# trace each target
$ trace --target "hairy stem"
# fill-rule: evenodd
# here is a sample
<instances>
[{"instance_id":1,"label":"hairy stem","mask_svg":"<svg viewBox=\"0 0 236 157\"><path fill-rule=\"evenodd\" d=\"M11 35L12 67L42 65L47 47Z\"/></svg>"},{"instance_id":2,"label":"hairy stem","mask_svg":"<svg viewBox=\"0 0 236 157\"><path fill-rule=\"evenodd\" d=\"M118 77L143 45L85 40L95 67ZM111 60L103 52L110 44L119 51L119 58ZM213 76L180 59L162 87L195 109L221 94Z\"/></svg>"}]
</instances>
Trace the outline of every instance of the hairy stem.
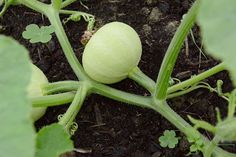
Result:
<instances>
[{"instance_id":1,"label":"hairy stem","mask_svg":"<svg viewBox=\"0 0 236 157\"><path fill-rule=\"evenodd\" d=\"M20 3L27 6L28 7L41 13L42 13L47 16L52 26L54 26L55 32L58 39L66 57L69 63L77 77L81 80L87 80L89 79L78 60L74 53L74 52L68 38L65 32L59 17L59 12L53 8L53 6L42 3L36 0L19 0Z\"/></svg>"},{"instance_id":2,"label":"hairy stem","mask_svg":"<svg viewBox=\"0 0 236 157\"><path fill-rule=\"evenodd\" d=\"M72 47L64 30L61 22L59 17L59 13L57 12L52 8L51 7L51 12L47 14L48 17L51 23L54 27L55 28L55 32L62 48L67 59L74 72L79 79L80 80L87 80L89 79L85 72L84 71L81 64L79 62L73 51Z\"/></svg>"},{"instance_id":3,"label":"hairy stem","mask_svg":"<svg viewBox=\"0 0 236 157\"><path fill-rule=\"evenodd\" d=\"M39 97L31 98L31 102L33 107L48 107L61 105L66 104L72 102L75 96L75 92L68 92L64 93L52 95L50 95Z\"/></svg>"},{"instance_id":4,"label":"hairy stem","mask_svg":"<svg viewBox=\"0 0 236 157\"><path fill-rule=\"evenodd\" d=\"M32 9L43 14L46 14L48 11L50 7L50 5L43 3L37 0L17 0L18 3L19 1L19 3L24 5L27 6L27 7Z\"/></svg>"},{"instance_id":5,"label":"hairy stem","mask_svg":"<svg viewBox=\"0 0 236 157\"><path fill-rule=\"evenodd\" d=\"M181 117L174 111L173 111L165 101L158 101L158 100L151 97L138 96L136 95L117 90L102 84L95 84L93 89L91 91L112 99L130 104L136 105L138 106L147 108L152 109L159 113L169 121L187 136L193 136L197 134L201 135L200 136L203 140L206 146L207 145L209 144L209 140L208 140L203 136L189 124ZM218 156L236 157L236 155L225 151L218 147L216 147L214 151L214 153L220 155Z\"/></svg>"},{"instance_id":6,"label":"hairy stem","mask_svg":"<svg viewBox=\"0 0 236 157\"><path fill-rule=\"evenodd\" d=\"M172 93L167 95L167 99L169 99L183 95L184 95L190 92L200 88L204 88L209 90L210 92L214 92L216 93L221 97L227 101L229 101L229 100L226 96L222 95L219 95L218 91L216 89L209 86L203 85L197 85L195 86L190 87L187 89L185 89L181 91L181 90L177 92Z\"/></svg>"},{"instance_id":7,"label":"hairy stem","mask_svg":"<svg viewBox=\"0 0 236 157\"><path fill-rule=\"evenodd\" d=\"M187 89L185 89L182 91L177 92L173 93L167 95L167 99L169 99L181 96L191 92L192 91L193 91L200 88L204 88L208 89L206 86L202 85L197 85L199 86L194 86Z\"/></svg>"},{"instance_id":8,"label":"hairy stem","mask_svg":"<svg viewBox=\"0 0 236 157\"><path fill-rule=\"evenodd\" d=\"M42 86L42 90L44 95L47 95L61 92L76 91L79 87L81 83L78 81L60 81L58 82L46 84Z\"/></svg>"},{"instance_id":9,"label":"hairy stem","mask_svg":"<svg viewBox=\"0 0 236 157\"><path fill-rule=\"evenodd\" d=\"M199 0L196 0L191 8L184 18L176 32L168 48L165 56L160 69L157 80L156 87L155 95L157 99L163 100L166 98L167 90L167 89L169 85L169 81L177 58L183 43L188 33L192 27L195 21L196 16L199 5Z\"/></svg>"},{"instance_id":10,"label":"hairy stem","mask_svg":"<svg viewBox=\"0 0 236 157\"><path fill-rule=\"evenodd\" d=\"M141 71L138 67L135 67L130 73L129 71L128 77L133 80L137 82L139 84L145 88L151 93L153 93L155 88L155 82Z\"/></svg>"},{"instance_id":11,"label":"hairy stem","mask_svg":"<svg viewBox=\"0 0 236 157\"><path fill-rule=\"evenodd\" d=\"M92 92L97 94L105 96L118 101L124 102L126 103L135 105L146 108L150 108L151 106L150 101L152 100L151 97L140 96L115 89L105 85L97 83L93 83L93 85Z\"/></svg>"},{"instance_id":12,"label":"hairy stem","mask_svg":"<svg viewBox=\"0 0 236 157\"><path fill-rule=\"evenodd\" d=\"M62 8L66 7L75 2L79 0L65 0L62 4Z\"/></svg>"},{"instance_id":13,"label":"hairy stem","mask_svg":"<svg viewBox=\"0 0 236 157\"><path fill-rule=\"evenodd\" d=\"M220 141L220 140L216 135L211 142L210 140L210 142L206 147L204 150L204 154L203 152L204 156L205 157L211 157L212 154L215 148L218 144Z\"/></svg>"},{"instance_id":14,"label":"hairy stem","mask_svg":"<svg viewBox=\"0 0 236 157\"><path fill-rule=\"evenodd\" d=\"M225 70L225 68L224 63L221 63L216 66L206 71L191 78L187 80L172 86L168 88L168 89L167 93L169 94L177 91L180 90L184 89L184 88L192 85L213 75L221 71Z\"/></svg>"},{"instance_id":15,"label":"hairy stem","mask_svg":"<svg viewBox=\"0 0 236 157\"><path fill-rule=\"evenodd\" d=\"M69 129L76 116L80 110L81 107L88 93L89 89L89 87L85 81L78 89L75 96L73 101L72 102L70 106L62 118L59 122L59 124L63 125L68 132L69 132Z\"/></svg>"}]
</instances>

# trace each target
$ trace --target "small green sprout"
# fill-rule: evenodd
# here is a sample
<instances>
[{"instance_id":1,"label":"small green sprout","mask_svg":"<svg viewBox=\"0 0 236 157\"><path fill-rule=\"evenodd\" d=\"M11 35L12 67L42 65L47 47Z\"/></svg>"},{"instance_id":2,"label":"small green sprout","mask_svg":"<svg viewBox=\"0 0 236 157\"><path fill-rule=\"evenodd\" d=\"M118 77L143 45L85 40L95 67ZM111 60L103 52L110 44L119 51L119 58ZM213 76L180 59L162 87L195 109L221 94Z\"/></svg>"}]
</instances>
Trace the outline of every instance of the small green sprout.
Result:
<instances>
[{"instance_id":1,"label":"small green sprout","mask_svg":"<svg viewBox=\"0 0 236 157\"><path fill-rule=\"evenodd\" d=\"M193 143L190 147L190 152L194 152L201 151L203 147L204 144L202 140L200 139L199 139Z\"/></svg>"},{"instance_id":2,"label":"small green sprout","mask_svg":"<svg viewBox=\"0 0 236 157\"><path fill-rule=\"evenodd\" d=\"M165 147L163 148L167 147L173 149L171 148L175 148L178 143L179 138L177 136L176 138L176 134L175 131L171 130L165 130L163 136L159 137L159 140L161 147Z\"/></svg>"},{"instance_id":3,"label":"small green sprout","mask_svg":"<svg viewBox=\"0 0 236 157\"><path fill-rule=\"evenodd\" d=\"M200 136L195 136L197 137L188 137L188 142L191 143L190 150L190 154L195 152L202 151L204 146L204 143Z\"/></svg>"},{"instance_id":4,"label":"small green sprout","mask_svg":"<svg viewBox=\"0 0 236 157\"><path fill-rule=\"evenodd\" d=\"M31 24L27 26L25 31L22 34L23 38L28 39L29 39L31 43L35 43L39 42L46 43L51 40L52 36L51 35L54 31L54 30L53 26L45 26L39 27L39 26L35 24Z\"/></svg>"}]
</instances>

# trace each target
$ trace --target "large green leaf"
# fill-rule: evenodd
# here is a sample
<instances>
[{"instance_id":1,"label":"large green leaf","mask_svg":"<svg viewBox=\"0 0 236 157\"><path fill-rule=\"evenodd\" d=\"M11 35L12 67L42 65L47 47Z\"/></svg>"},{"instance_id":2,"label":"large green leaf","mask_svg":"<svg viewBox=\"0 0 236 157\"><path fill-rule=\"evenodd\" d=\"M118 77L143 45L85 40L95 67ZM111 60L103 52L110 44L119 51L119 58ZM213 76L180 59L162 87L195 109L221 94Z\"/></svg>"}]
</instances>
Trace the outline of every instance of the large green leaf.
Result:
<instances>
[{"instance_id":1,"label":"large green leaf","mask_svg":"<svg viewBox=\"0 0 236 157\"><path fill-rule=\"evenodd\" d=\"M37 138L37 146L36 157L58 157L63 153L73 150L73 143L70 139L70 137L65 131L63 126L55 123L49 126L45 127L39 131Z\"/></svg>"},{"instance_id":2,"label":"large green leaf","mask_svg":"<svg viewBox=\"0 0 236 157\"><path fill-rule=\"evenodd\" d=\"M12 39L1 35L0 38L0 102L0 157L34 157L35 148L35 134L34 130L30 116L31 106L30 102L27 98L27 87L30 80L30 60L26 49Z\"/></svg>"},{"instance_id":3,"label":"large green leaf","mask_svg":"<svg viewBox=\"0 0 236 157\"><path fill-rule=\"evenodd\" d=\"M201 28L202 35L204 44L206 49L210 54L218 59L220 59L225 63L226 67L230 72L233 81L236 86L236 0L201 0L201 4L199 10L198 18L198 22Z\"/></svg>"},{"instance_id":4,"label":"large green leaf","mask_svg":"<svg viewBox=\"0 0 236 157\"><path fill-rule=\"evenodd\" d=\"M231 142L236 140L236 118L230 118L232 119L227 119L217 124L216 129L216 136L222 140L220 141L229 141Z\"/></svg>"}]
</instances>

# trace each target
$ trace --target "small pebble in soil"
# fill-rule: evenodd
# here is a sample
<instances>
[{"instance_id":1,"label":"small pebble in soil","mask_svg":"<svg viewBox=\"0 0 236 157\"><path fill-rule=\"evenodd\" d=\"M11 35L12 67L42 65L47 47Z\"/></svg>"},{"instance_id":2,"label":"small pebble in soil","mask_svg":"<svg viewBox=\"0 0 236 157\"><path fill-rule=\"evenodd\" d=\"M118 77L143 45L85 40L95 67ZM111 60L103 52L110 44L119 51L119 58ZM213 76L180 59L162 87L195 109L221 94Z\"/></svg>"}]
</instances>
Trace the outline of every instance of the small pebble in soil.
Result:
<instances>
[{"instance_id":1,"label":"small pebble in soil","mask_svg":"<svg viewBox=\"0 0 236 157\"><path fill-rule=\"evenodd\" d=\"M110 6L110 11L113 13L117 13L118 7L116 6Z\"/></svg>"},{"instance_id":2,"label":"small pebble in soil","mask_svg":"<svg viewBox=\"0 0 236 157\"><path fill-rule=\"evenodd\" d=\"M146 36L150 34L151 34L152 30L151 26L147 24L144 24L143 27L143 31Z\"/></svg>"},{"instance_id":3,"label":"small pebble in soil","mask_svg":"<svg viewBox=\"0 0 236 157\"><path fill-rule=\"evenodd\" d=\"M175 77L181 80L184 79L190 78L192 74L192 71L186 70L188 71L185 71L177 73Z\"/></svg>"},{"instance_id":4,"label":"small pebble in soil","mask_svg":"<svg viewBox=\"0 0 236 157\"><path fill-rule=\"evenodd\" d=\"M150 11L150 9L146 7L143 7L141 10L141 14L145 16L149 15Z\"/></svg>"},{"instance_id":5,"label":"small pebble in soil","mask_svg":"<svg viewBox=\"0 0 236 157\"><path fill-rule=\"evenodd\" d=\"M158 22L161 15L161 13L158 7L154 7L151 12L149 16L149 19L150 23L154 23Z\"/></svg>"},{"instance_id":6,"label":"small pebble in soil","mask_svg":"<svg viewBox=\"0 0 236 157\"><path fill-rule=\"evenodd\" d=\"M161 157L161 154L163 154L159 151L155 152L151 157Z\"/></svg>"},{"instance_id":7,"label":"small pebble in soil","mask_svg":"<svg viewBox=\"0 0 236 157\"><path fill-rule=\"evenodd\" d=\"M177 21L172 21L170 22L166 25L165 30L169 33L173 35L176 31L179 24L179 22Z\"/></svg>"}]
</instances>

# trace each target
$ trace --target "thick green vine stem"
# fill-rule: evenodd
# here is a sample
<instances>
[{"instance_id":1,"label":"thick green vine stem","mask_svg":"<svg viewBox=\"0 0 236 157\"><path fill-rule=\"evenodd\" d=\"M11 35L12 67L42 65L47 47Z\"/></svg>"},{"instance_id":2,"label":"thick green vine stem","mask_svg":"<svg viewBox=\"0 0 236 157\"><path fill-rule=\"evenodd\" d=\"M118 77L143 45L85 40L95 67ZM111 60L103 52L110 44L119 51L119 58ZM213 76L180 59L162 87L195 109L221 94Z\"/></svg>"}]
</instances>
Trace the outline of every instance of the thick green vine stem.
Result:
<instances>
[{"instance_id":1,"label":"thick green vine stem","mask_svg":"<svg viewBox=\"0 0 236 157\"><path fill-rule=\"evenodd\" d=\"M39 1L35 0L29 0L31 1L27 0L17 0L19 3L24 5L27 6L27 7L32 9L38 12L46 15L46 14L49 10L51 6L47 4L45 4Z\"/></svg>"},{"instance_id":2,"label":"thick green vine stem","mask_svg":"<svg viewBox=\"0 0 236 157\"><path fill-rule=\"evenodd\" d=\"M43 14L47 16L52 26L54 27L56 35L58 39L66 57L69 63L79 80L89 80L89 78L86 73L85 73L74 52L67 36L62 25L61 21L59 17L59 11L52 7L54 6L46 4L45 4L36 0L19 0L19 4L20 3L30 8Z\"/></svg>"},{"instance_id":3,"label":"thick green vine stem","mask_svg":"<svg viewBox=\"0 0 236 157\"><path fill-rule=\"evenodd\" d=\"M210 141L209 145L207 145L205 149L203 155L204 153L204 157L211 157L212 154L215 148L218 144L220 141L220 137L219 139L216 135L212 140L213 141Z\"/></svg>"},{"instance_id":4,"label":"thick green vine stem","mask_svg":"<svg viewBox=\"0 0 236 157\"><path fill-rule=\"evenodd\" d=\"M167 93L167 97L165 98L169 99L183 95L188 93L194 90L201 88L205 88L210 89L205 86L202 85L194 86L193 85L211 76L224 70L225 70L225 66L224 63L221 63L209 69L204 72L184 81L169 87L168 88ZM136 67L129 73L128 77L136 82L145 88L151 93L153 93L155 89L155 82L146 75L137 67ZM220 96L226 100L229 100L224 96ZM211 91L216 92L217 94L217 90L211 89ZM191 87L187 89L184 89L188 87Z\"/></svg>"},{"instance_id":5,"label":"thick green vine stem","mask_svg":"<svg viewBox=\"0 0 236 157\"><path fill-rule=\"evenodd\" d=\"M48 83L50 84L45 84L41 87L44 95L47 95L57 93L67 92L72 91L76 91L79 87L81 83L78 81L58 81L60 82Z\"/></svg>"},{"instance_id":6,"label":"thick green vine stem","mask_svg":"<svg viewBox=\"0 0 236 157\"><path fill-rule=\"evenodd\" d=\"M87 82L83 82L82 84L81 82L81 86L78 89L74 98L70 106L59 122L59 124L63 125L68 132L69 132L69 130L73 122L81 107L87 95L89 90L90 90L90 86Z\"/></svg>"},{"instance_id":7,"label":"thick green vine stem","mask_svg":"<svg viewBox=\"0 0 236 157\"><path fill-rule=\"evenodd\" d=\"M62 4L62 8L66 7L75 2L79 0L65 0Z\"/></svg>"},{"instance_id":8,"label":"thick green vine stem","mask_svg":"<svg viewBox=\"0 0 236 157\"><path fill-rule=\"evenodd\" d=\"M235 114L236 102L236 90L233 90L230 94L229 96L228 109L227 119L232 119L233 118Z\"/></svg>"},{"instance_id":9,"label":"thick green vine stem","mask_svg":"<svg viewBox=\"0 0 236 157\"><path fill-rule=\"evenodd\" d=\"M62 93L53 95L49 95L45 96L32 98L31 101L33 107L50 107L55 106L62 105L72 102L75 96L75 92L65 92L67 93Z\"/></svg>"},{"instance_id":10,"label":"thick green vine stem","mask_svg":"<svg viewBox=\"0 0 236 157\"><path fill-rule=\"evenodd\" d=\"M129 78L135 81L139 84L145 88L151 93L153 93L154 92L155 82L146 75L137 67L134 68L134 69L129 72L128 77Z\"/></svg>"},{"instance_id":11,"label":"thick green vine stem","mask_svg":"<svg viewBox=\"0 0 236 157\"><path fill-rule=\"evenodd\" d=\"M89 80L89 78L84 71L81 64L79 62L76 56L75 55L71 45L66 34L64 30L61 22L59 16L59 12L57 12L52 8L50 8L50 13L48 13L46 14L49 19L50 23L51 21L52 26L54 26L55 32L63 50L66 57L72 68L74 72L80 81L81 80Z\"/></svg>"},{"instance_id":12,"label":"thick green vine stem","mask_svg":"<svg viewBox=\"0 0 236 157\"><path fill-rule=\"evenodd\" d=\"M167 89L169 85L169 81L177 58L183 43L188 33L192 27L194 23L196 18L197 12L199 5L199 0L196 0L192 6L189 11L183 19L172 40L168 48L165 56L160 69L157 80L156 87L155 95L157 99L163 100L166 98L167 90Z\"/></svg>"},{"instance_id":13,"label":"thick green vine stem","mask_svg":"<svg viewBox=\"0 0 236 157\"><path fill-rule=\"evenodd\" d=\"M136 105L140 107L147 108L151 108L151 101L152 101L151 97L149 97L141 96L129 93L119 90L112 88L103 84L97 83L93 83L92 86L92 91L90 92L105 96L106 97L119 101L134 105Z\"/></svg>"},{"instance_id":14,"label":"thick green vine stem","mask_svg":"<svg viewBox=\"0 0 236 157\"><path fill-rule=\"evenodd\" d=\"M121 91L107 86L102 84L97 84L97 83L92 85L93 87L92 92L95 93L108 97L112 99L130 104L135 105L146 108L152 109L160 114L164 117L174 125L182 132L188 137L200 137L204 142L205 146L209 145L210 142L189 124L181 117L174 111L170 108L166 101L161 101L157 100L152 97L149 97L139 96ZM229 153L218 147L215 147L214 152L217 156L215 157L236 157L236 155L231 153Z\"/></svg>"},{"instance_id":15,"label":"thick green vine stem","mask_svg":"<svg viewBox=\"0 0 236 157\"><path fill-rule=\"evenodd\" d=\"M225 68L224 63L221 63L215 66L216 67L211 68L208 70L187 80L172 86L168 88L167 93L170 94L183 89L192 85L213 75L221 71L225 70Z\"/></svg>"}]
</instances>

